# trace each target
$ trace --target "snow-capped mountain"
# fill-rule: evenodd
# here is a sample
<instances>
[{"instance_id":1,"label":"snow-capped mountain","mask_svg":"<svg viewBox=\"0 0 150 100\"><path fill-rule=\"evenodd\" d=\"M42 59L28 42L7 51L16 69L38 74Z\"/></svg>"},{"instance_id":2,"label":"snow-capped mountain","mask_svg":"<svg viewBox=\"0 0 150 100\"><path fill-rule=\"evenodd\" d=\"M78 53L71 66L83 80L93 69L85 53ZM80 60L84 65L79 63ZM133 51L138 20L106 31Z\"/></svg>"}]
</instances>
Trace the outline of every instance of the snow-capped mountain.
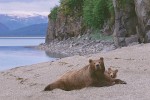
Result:
<instances>
[{"instance_id":1,"label":"snow-capped mountain","mask_svg":"<svg viewBox=\"0 0 150 100\"><path fill-rule=\"evenodd\" d=\"M16 36L14 37L19 36L45 36L47 28L48 18L49 17L37 14L19 14L21 15L15 14L0 14L0 37L7 36L5 37L10 36Z\"/></svg>"},{"instance_id":2,"label":"snow-capped mountain","mask_svg":"<svg viewBox=\"0 0 150 100\"><path fill-rule=\"evenodd\" d=\"M4 24L5 25L11 30L12 30L28 26L34 24L47 23L48 21L48 17L47 16L43 16L38 14L27 15L23 15L9 14L11 15L5 14L0 14L0 23Z\"/></svg>"},{"instance_id":3,"label":"snow-capped mountain","mask_svg":"<svg viewBox=\"0 0 150 100\"><path fill-rule=\"evenodd\" d=\"M13 17L20 18L21 19L22 18L26 18L33 17L40 16L44 18L48 16L48 14L44 14L32 13L11 13L7 14L2 14L5 15Z\"/></svg>"}]
</instances>

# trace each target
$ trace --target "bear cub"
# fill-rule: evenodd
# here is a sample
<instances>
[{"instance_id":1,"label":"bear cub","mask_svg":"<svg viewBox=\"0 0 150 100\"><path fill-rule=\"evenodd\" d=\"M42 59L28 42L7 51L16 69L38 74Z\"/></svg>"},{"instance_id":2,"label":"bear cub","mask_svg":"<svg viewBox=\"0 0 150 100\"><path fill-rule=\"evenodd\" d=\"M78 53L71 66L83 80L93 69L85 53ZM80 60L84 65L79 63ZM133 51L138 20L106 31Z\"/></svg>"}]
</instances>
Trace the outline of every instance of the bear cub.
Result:
<instances>
[{"instance_id":1,"label":"bear cub","mask_svg":"<svg viewBox=\"0 0 150 100\"><path fill-rule=\"evenodd\" d=\"M105 71L106 75L107 74L112 78L116 78L117 77L118 69L113 69L110 67L109 66L108 70Z\"/></svg>"}]
</instances>

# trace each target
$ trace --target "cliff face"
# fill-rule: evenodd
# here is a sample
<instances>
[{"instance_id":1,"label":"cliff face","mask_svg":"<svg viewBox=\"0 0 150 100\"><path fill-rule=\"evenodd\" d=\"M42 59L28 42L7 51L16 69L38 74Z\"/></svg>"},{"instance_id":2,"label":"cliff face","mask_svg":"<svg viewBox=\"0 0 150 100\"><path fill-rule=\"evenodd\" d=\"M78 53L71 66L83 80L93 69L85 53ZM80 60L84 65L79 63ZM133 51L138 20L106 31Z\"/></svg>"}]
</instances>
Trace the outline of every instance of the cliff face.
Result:
<instances>
[{"instance_id":1,"label":"cliff face","mask_svg":"<svg viewBox=\"0 0 150 100\"><path fill-rule=\"evenodd\" d=\"M138 19L138 24L139 34L140 34L143 39L144 37L144 42L147 42L149 37L148 38L148 33L150 30L150 0L134 0L135 2L135 6L136 12Z\"/></svg>"},{"instance_id":2,"label":"cliff face","mask_svg":"<svg viewBox=\"0 0 150 100\"><path fill-rule=\"evenodd\" d=\"M150 38L150 0L133 0L128 4L127 4L125 8L121 8L117 7L118 4L116 3L119 3L118 0L112 0L113 2L114 9L115 15L115 22L113 26L115 26L114 30L111 30L115 32L112 32L114 37L114 43L119 46L129 45L128 44L128 43L133 42L148 42ZM60 40L67 39L67 38L77 36L81 34L85 34L87 33L89 29L85 26L83 21L82 16L78 17L72 16L65 16L63 13L59 12L58 13L56 20L49 19L49 25L46 38L46 43L48 43L54 39L56 39L56 38ZM115 7L115 5L116 6L116 10Z\"/></svg>"},{"instance_id":3,"label":"cliff face","mask_svg":"<svg viewBox=\"0 0 150 100\"><path fill-rule=\"evenodd\" d=\"M150 21L150 0L135 0L135 5L136 13L138 17L138 22L140 25L142 32L145 32L149 30L148 22Z\"/></svg>"},{"instance_id":4,"label":"cliff face","mask_svg":"<svg viewBox=\"0 0 150 100\"><path fill-rule=\"evenodd\" d=\"M114 27L115 26L113 34L114 42L117 47L122 46L128 45L129 39L126 39L129 37L136 34L136 33L137 17L135 11L134 1L130 1L130 3L129 3L123 7L120 7L119 5L120 1L118 0L113 0L114 9L115 13L115 23Z\"/></svg>"},{"instance_id":5,"label":"cliff face","mask_svg":"<svg viewBox=\"0 0 150 100\"><path fill-rule=\"evenodd\" d=\"M117 47L127 45L130 43L134 42L145 43L149 42L150 36L150 4L150 0L139 0L129 1L131 2L127 4L129 5L126 5L125 9L121 10L123 9L119 7L119 1L117 0L113 0L113 3L115 11L115 27L113 35L114 37L114 42Z\"/></svg>"},{"instance_id":6,"label":"cliff face","mask_svg":"<svg viewBox=\"0 0 150 100\"><path fill-rule=\"evenodd\" d=\"M86 30L84 26L83 27L83 22L81 17L79 17L67 16L63 15L60 11L57 16L57 19L55 21L51 19L49 19L49 25L46 38L46 43L50 42L52 40L57 38L59 40L68 39L66 38L77 36L85 33Z\"/></svg>"}]
</instances>

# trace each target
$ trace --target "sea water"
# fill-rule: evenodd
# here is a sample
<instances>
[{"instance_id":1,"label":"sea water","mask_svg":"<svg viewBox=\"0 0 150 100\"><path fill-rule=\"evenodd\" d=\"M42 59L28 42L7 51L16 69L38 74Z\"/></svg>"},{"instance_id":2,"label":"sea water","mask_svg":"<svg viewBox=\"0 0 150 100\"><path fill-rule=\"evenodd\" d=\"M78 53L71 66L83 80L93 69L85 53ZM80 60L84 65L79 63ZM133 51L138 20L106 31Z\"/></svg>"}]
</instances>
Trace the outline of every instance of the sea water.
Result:
<instances>
[{"instance_id":1,"label":"sea water","mask_svg":"<svg viewBox=\"0 0 150 100\"><path fill-rule=\"evenodd\" d=\"M32 46L36 46L40 44L40 43L44 43L45 39L46 38L40 37L9 37L10 38L6 37L1 37L0 40L0 71L13 68L15 67L29 65L42 62L51 61L56 59L54 57L50 57L46 55L45 51L43 51L32 48Z\"/></svg>"}]
</instances>

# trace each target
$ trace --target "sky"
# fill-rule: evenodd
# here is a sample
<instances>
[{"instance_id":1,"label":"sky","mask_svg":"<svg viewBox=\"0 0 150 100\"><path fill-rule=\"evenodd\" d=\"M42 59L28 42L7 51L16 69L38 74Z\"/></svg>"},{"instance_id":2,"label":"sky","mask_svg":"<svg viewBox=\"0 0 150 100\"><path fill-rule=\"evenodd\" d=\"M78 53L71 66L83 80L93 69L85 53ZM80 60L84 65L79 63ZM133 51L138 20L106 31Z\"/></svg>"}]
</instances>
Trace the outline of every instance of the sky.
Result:
<instances>
[{"instance_id":1,"label":"sky","mask_svg":"<svg viewBox=\"0 0 150 100\"><path fill-rule=\"evenodd\" d=\"M59 5L59 0L0 0L0 13L3 14L13 14L24 15L28 14L26 15L38 14L46 16L50 13L50 11L54 6Z\"/></svg>"}]
</instances>

